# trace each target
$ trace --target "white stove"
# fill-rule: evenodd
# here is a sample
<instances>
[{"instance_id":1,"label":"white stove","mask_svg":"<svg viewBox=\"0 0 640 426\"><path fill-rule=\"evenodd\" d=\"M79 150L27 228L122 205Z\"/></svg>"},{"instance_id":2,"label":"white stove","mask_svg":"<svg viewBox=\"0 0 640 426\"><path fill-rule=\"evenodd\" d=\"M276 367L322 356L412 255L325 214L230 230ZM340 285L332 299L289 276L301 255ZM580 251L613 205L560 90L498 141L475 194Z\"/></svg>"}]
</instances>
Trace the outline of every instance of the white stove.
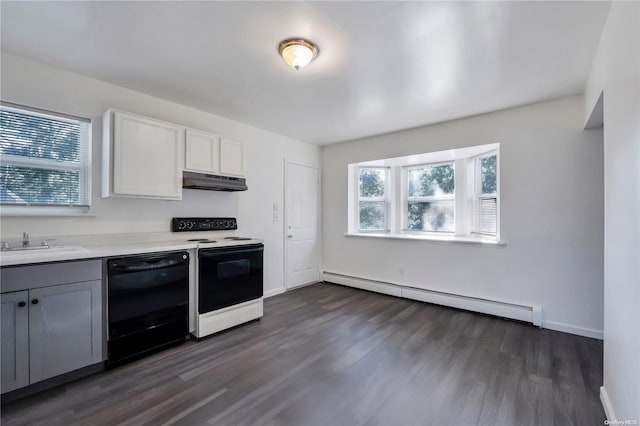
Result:
<instances>
[{"instance_id":1,"label":"white stove","mask_svg":"<svg viewBox=\"0 0 640 426\"><path fill-rule=\"evenodd\" d=\"M199 237L187 240L197 242L196 268L196 307L197 315L195 336L201 338L212 334L262 317L263 313L263 242L258 239L231 235L227 233L237 229L237 222L235 218L173 218L172 223L172 232L212 231L211 237Z\"/></svg>"}]
</instances>

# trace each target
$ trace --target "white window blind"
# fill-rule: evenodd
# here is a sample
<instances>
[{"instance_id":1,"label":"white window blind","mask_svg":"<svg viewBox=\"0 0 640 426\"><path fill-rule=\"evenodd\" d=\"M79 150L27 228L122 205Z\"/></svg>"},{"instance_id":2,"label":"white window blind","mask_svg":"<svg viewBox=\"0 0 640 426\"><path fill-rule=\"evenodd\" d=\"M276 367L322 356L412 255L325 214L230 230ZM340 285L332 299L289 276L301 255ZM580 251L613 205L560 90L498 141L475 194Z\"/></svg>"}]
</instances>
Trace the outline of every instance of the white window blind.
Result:
<instances>
[{"instance_id":1,"label":"white window blind","mask_svg":"<svg viewBox=\"0 0 640 426\"><path fill-rule=\"evenodd\" d=\"M0 106L0 204L13 206L88 207L90 203L90 143L91 125L90 120L5 103Z\"/></svg>"}]
</instances>

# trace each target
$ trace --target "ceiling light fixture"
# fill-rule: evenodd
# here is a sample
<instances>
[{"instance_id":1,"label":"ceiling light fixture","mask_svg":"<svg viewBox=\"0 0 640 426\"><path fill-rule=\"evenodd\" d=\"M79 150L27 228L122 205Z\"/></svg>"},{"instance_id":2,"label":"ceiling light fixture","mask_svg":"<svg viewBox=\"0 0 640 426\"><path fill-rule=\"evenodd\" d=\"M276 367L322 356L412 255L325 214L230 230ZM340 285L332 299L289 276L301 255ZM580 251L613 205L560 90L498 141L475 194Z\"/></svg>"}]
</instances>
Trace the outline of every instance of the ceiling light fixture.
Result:
<instances>
[{"instance_id":1,"label":"ceiling light fixture","mask_svg":"<svg viewBox=\"0 0 640 426\"><path fill-rule=\"evenodd\" d=\"M309 64L312 60L316 58L318 54L318 50L317 46L308 40L300 39L288 39L281 42L279 46L279 53L287 64L293 67L297 70Z\"/></svg>"}]
</instances>

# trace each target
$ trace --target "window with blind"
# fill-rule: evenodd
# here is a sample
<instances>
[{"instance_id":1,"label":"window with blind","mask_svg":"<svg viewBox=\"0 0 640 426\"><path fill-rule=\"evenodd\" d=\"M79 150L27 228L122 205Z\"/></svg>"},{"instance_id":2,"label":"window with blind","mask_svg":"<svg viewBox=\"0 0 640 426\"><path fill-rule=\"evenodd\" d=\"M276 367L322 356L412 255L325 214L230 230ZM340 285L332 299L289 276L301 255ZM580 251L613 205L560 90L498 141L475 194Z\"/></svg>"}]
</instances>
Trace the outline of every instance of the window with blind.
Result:
<instances>
[{"instance_id":1,"label":"window with blind","mask_svg":"<svg viewBox=\"0 0 640 426\"><path fill-rule=\"evenodd\" d=\"M495 143L434 152L349 164L348 234L400 238L414 239L459 240L478 242L500 242L499 144Z\"/></svg>"},{"instance_id":2,"label":"window with blind","mask_svg":"<svg viewBox=\"0 0 640 426\"><path fill-rule=\"evenodd\" d=\"M90 120L5 103L0 106L0 202L4 211L17 207L34 208L61 207L87 210L90 203L90 143L91 125Z\"/></svg>"},{"instance_id":3,"label":"window with blind","mask_svg":"<svg viewBox=\"0 0 640 426\"><path fill-rule=\"evenodd\" d=\"M498 202L497 195L497 156L494 152L475 159L475 182L474 213L474 225L473 232L482 234L495 235L497 231L497 206Z\"/></svg>"}]
</instances>

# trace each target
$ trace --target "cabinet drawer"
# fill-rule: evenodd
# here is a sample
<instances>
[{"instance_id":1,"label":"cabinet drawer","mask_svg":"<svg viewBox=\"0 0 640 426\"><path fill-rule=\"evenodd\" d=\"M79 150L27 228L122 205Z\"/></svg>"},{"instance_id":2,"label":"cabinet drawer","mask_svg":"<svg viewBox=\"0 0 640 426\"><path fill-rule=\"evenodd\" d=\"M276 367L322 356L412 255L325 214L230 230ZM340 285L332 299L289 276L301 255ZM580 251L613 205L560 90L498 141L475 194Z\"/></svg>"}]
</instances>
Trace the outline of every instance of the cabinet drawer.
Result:
<instances>
[{"instance_id":1,"label":"cabinet drawer","mask_svg":"<svg viewBox=\"0 0 640 426\"><path fill-rule=\"evenodd\" d=\"M65 262L24 266L5 267L0 269L1 291L3 293L44 287L70 283L98 280L102 280L102 262L99 258L94 260Z\"/></svg>"}]
</instances>

